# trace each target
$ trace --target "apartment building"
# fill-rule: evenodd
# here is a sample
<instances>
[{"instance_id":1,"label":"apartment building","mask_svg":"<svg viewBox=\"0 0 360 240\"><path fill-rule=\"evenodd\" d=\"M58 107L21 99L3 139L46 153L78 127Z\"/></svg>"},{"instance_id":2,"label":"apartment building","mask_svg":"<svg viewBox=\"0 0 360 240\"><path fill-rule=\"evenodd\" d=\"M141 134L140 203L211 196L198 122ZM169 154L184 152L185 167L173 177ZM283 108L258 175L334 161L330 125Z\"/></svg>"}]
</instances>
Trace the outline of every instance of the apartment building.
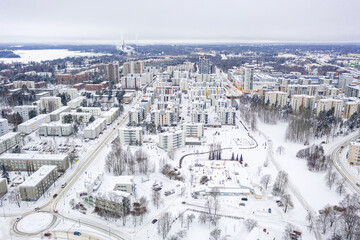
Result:
<instances>
[{"instance_id":1,"label":"apartment building","mask_svg":"<svg viewBox=\"0 0 360 240\"><path fill-rule=\"evenodd\" d=\"M308 109L313 110L315 105L316 100L315 96L303 95L292 95L291 98L291 102L290 102L293 112L299 112L301 108L304 109Z\"/></svg>"},{"instance_id":2,"label":"apartment building","mask_svg":"<svg viewBox=\"0 0 360 240\"><path fill-rule=\"evenodd\" d=\"M348 161L350 165L360 165L360 139L358 139L354 142L351 142L350 144L350 148L348 156Z\"/></svg>"},{"instance_id":3,"label":"apartment building","mask_svg":"<svg viewBox=\"0 0 360 240\"><path fill-rule=\"evenodd\" d=\"M132 61L130 62L125 62L123 65L123 72L124 76L127 76L129 74L140 74L144 72L144 62L142 61Z\"/></svg>"},{"instance_id":4,"label":"apartment building","mask_svg":"<svg viewBox=\"0 0 360 240\"><path fill-rule=\"evenodd\" d=\"M106 119L107 124L109 125L116 119L117 119L120 114L120 109L116 107L112 108L108 111L104 113L103 112L101 116Z\"/></svg>"},{"instance_id":5,"label":"apartment building","mask_svg":"<svg viewBox=\"0 0 360 240\"><path fill-rule=\"evenodd\" d=\"M126 192L119 191L115 192L111 191L112 192L102 193L100 192L96 194L95 201L95 208L102 210L106 212L110 212L115 215L121 216L123 212L129 212L131 207L130 196L130 194Z\"/></svg>"},{"instance_id":6,"label":"apartment building","mask_svg":"<svg viewBox=\"0 0 360 240\"><path fill-rule=\"evenodd\" d=\"M163 110L153 110L151 113L151 121L156 127L161 126L171 126L177 123L175 117L175 113L174 115L173 111L167 110Z\"/></svg>"},{"instance_id":7,"label":"apartment building","mask_svg":"<svg viewBox=\"0 0 360 240\"><path fill-rule=\"evenodd\" d=\"M130 110L129 111L129 123L133 124L138 125L142 122L145 116L145 109L143 108L137 107Z\"/></svg>"},{"instance_id":8,"label":"apartment building","mask_svg":"<svg viewBox=\"0 0 360 240\"><path fill-rule=\"evenodd\" d=\"M80 122L84 122L87 123L89 122L92 115L90 113L76 112L62 112L64 113L60 113L60 121L63 122L64 117L67 115L71 115L73 119L75 119Z\"/></svg>"},{"instance_id":9,"label":"apartment building","mask_svg":"<svg viewBox=\"0 0 360 240\"><path fill-rule=\"evenodd\" d=\"M281 108L285 106L287 102L287 98L288 94L284 92L276 91L268 91L270 92L265 92L265 96L264 100L265 104L269 104L269 106L271 106L273 105L277 107L281 107Z\"/></svg>"},{"instance_id":10,"label":"apartment building","mask_svg":"<svg viewBox=\"0 0 360 240\"><path fill-rule=\"evenodd\" d=\"M37 115L39 115L39 108L38 106L28 105L24 105L20 106L16 106L14 107L14 111L20 115L23 119L23 121L26 121L30 119L29 113L32 111Z\"/></svg>"},{"instance_id":11,"label":"apartment building","mask_svg":"<svg viewBox=\"0 0 360 240\"><path fill-rule=\"evenodd\" d=\"M8 191L7 184L7 179L4 178L0 178L0 198L5 195Z\"/></svg>"},{"instance_id":12,"label":"apartment building","mask_svg":"<svg viewBox=\"0 0 360 240\"><path fill-rule=\"evenodd\" d=\"M185 136L188 137L195 137L202 138L204 135L204 124L198 123L185 123L181 125L182 130L185 132Z\"/></svg>"},{"instance_id":13,"label":"apartment building","mask_svg":"<svg viewBox=\"0 0 360 240\"><path fill-rule=\"evenodd\" d=\"M47 123L40 125L39 132L40 135L43 136L68 136L72 134L73 130L72 125L70 124L59 123L55 122L57 123Z\"/></svg>"},{"instance_id":14,"label":"apartment building","mask_svg":"<svg viewBox=\"0 0 360 240\"><path fill-rule=\"evenodd\" d=\"M61 99L60 97L41 97L40 100L40 108L41 112L46 111L46 113L48 113L52 112L57 109L58 109L62 106Z\"/></svg>"},{"instance_id":15,"label":"apartment building","mask_svg":"<svg viewBox=\"0 0 360 240\"><path fill-rule=\"evenodd\" d=\"M84 136L84 138L94 139L99 137L100 134L105 130L107 125L106 120L105 118L99 118L97 119L86 127L83 132Z\"/></svg>"},{"instance_id":16,"label":"apartment building","mask_svg":"<svg viewBox=\"0 0 360 240\"><path fill-rule=\"evenodd\" d=\"M120 78L119 65L116 63L111 63L107 65L106 70L106 74L108 81L118 83Z\"/></svg>"},{"instance_id":17,"label":"apartment building","mask_svg":"<svg viewBox=\"0 0 360 240\"><path fill-rule=\"evenodd\" d=\"M67 95L71 98L69 99L72 100L78 97L79 97L79 93L77 89L75 88L63 88L58 91L60 92L58 93Z\"/></svg>"},{"instance_id":18,"label":"apartment building","mask_svg":"<svg viewBox=\"0 0 360 240\"><path fill-rule=\"evenodd\" d=\"M217 115L218 113L219 120L222 125L235 125L236 123L236 109L234 108L230 108L231 107L227 108L222 108L218 109Z\"/></svg>"},{"instance_id":19,"label":"apartment building","mask_svg":"<svg viewBox=\"0 0 360 240\"><path fill-rule=\"evenodd\" d=\"M18 125L18 131L25 134L29 134L34 131L35 131L39 128L41 124L48 123L50 122L50 115L48 114L41 114L29 120Z\"/></svg>"},{"instance_id":20,"label":"apartment building","mask_svg":"<svg viewBox=\"0 0 360 240\"><path fill-rule=\"evenodd\" d=\"M63 106L58 109L50 113L50 120L53 121L59 121L60 119L60 114L63 113L69 113L71 110L70 106Z\"/></svg>"},{"instance_id":21,"label":"apartment building","mask_svg":"<svg viewBox=\"0 0 360 240\"><path fill-rule=\"evenodd\" d=\"M68 104L66 105L71 107L71 109L75 109L81 106L81 103L85 100L86 102L86 97L82 96L80 96L72 100L67 103Z\"/></svg>"},{"instance_id":22,"label":"apartment building","mask_svg":"<svg viewBox=\"0 0 360 240\"><path fill-rule=\"evenodd\" d=\"M101 114L101 108L99 107L81 107L80 110L81 108L81 112L85 113L89 113L93 116L100 116Z\"/></svg>"},{"instance_id":23,"label":"apartment building","mask_svg":"<svg viewBox=\"0 0 360 240\"><path fill-rule=\"evenodd\" d=\"M317 104L317 115L319 115L321 111L326 111L326 112L334 108L334 116L339 118L340 117L342 116L343 104L344 104L342 100L332 99L320 99Z\"/></svg>"},{"instance_id":24,"label":"apartment building","mask_svg":"<svg viewBox=\"0 0 360 240\"><path fill-rule=\"evenodd\" d=\"M56 166L46 165L45 165L41 167L34 173L23 182L19 186L20 199L23 201L37 201L56 180L58 177Z\"/></svg>"},{"instance_id":25,"label":"apartment building","mask_svg":"<svg viewBox=\"0 0 360 240\"><path fill-rule=\"evenodd\" d=\"M134 145L142 145L143 141L143 132L141 127L129 127L127 128L119 128L118 132L119 134L119 140L121 144Z\"/></svg>"},{"instance_id":26,"label":"apartment building","mask_svg":"<svg viewBox=\"0 0 360 240\"><path fill-rule=\"evenodd\" d=\"M191 115L191 122L197 123L201 123L206 125L207 124L209 123L209 116L207 111L203 110L192 110Z\"/></svg>"},{"instance_id":27,"label":"apartment building","mask_svg":"<svg viewBox=\"0 0 360 240\"><path fill-rule=\"evenodd\" d=\"M176 150L185 146L185 131L181 130L177 130L172 132L172 131L161 133L159 135L158 147L159 147L165 150L166 151L171 152Z\"/></svg>"},{"instance_id":28,"label":"apartment building","mask_svg":"<svg viewBox=\"0 0 360 240\"><path fill-rule=\"evenodd\" d=\"M350 101L352 102L345 102L344 105L344 109L343 118L347 119L351 117L353 114L358 112L359 110L359 104L358 102L354 102Z\"/></svg>"},{"instance_id":29,"label":"apartment building","mask_svg":"<svg viewBox=\"0 0 360 240\"><path fill-rule=\"evenodd\" d=\"M0 154L10 149L15 146L15 145L20 144L21 140L20 133L18 132L10 132L0 137Z\"/></svg>"},{"instance_id":30,"label":"apartment building","mask_svg":"<svg viewBox=\"0 0 360 240\"><path fill-rule=\"evenodd\" d=\"M2 136L8 133L9 131L8 124L8 120L3 118L0 118L0 136Z\"/></svg>"},{"instance_id":31,"label":"apartment building","mask_svg":"<svg viewBox=\"0 0 360 240\"><path fill-rule=\"evenodd\" d=\"M57 166L57 171L64 172L68 167L69 162L68 155L64 154L25 154L9 153L5 153L0 156L0 166L4 165L7 170L14 171L34 171L38 170L41 166L46 165L52 165Z\"/></svg>"}]
</instances>

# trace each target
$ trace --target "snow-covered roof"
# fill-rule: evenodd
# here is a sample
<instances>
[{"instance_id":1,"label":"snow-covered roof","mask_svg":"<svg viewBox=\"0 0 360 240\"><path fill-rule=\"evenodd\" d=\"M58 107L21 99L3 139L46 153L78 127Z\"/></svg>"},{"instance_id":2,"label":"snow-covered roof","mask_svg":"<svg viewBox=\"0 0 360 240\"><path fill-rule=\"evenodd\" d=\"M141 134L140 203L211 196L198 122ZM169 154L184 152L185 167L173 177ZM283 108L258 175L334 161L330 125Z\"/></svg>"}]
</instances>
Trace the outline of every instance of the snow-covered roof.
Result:
<instances>
[{"instance_id":1,"label":"snow-covered roof","mask_svg":"<svg viewBox=\"0 0 360 240\"><path fill-rule=\"evenodd\" d=\"M56 168L56 166L50 165L45 165L40 168L28 178L21 184L20 183L19 187L34 187L38 185L43 179L53 172Z\"/></svg>"},{"instance_id":2,"label":"snow-covered roof","mask_svg":"<svg viewBox=\"0 0 360 240\"><path fill-rule=\"evenodd\" d=\"M15 136L21 134L18 132L9 132L0 137L0 142L6 141L7 140Z\"/></svg>"},{"instance_id":3,"label":"snow-covered roof","mask_svg":"<svg viewBox=\"0 0 360 240\"><path fill-rule=\"evenodd\" d=\"M5 153L0 156L0 160L40 160L59 161L63 161L68 156L65 154L28 154L10 153Z\"/></svg>"}]
</instances>

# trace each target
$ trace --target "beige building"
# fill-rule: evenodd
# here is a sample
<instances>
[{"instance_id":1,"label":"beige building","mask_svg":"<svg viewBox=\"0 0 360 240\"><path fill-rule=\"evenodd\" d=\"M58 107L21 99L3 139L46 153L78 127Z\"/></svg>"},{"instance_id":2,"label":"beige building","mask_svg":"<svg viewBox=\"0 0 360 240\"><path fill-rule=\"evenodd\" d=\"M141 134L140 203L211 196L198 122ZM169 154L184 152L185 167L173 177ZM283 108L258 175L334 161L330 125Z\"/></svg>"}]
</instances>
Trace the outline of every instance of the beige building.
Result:
<instances>
[{"instance_id":1,"label":"beige building","mask_svg":"<svg viewBox=\"0 0 360 240\"><path fill-rule=\"evenodd\" d=\"M339 118L340 117L342 116L343 101L342 100L332 99L322 99L318 101L317 106L317 115L318 115L323 111L328 111L334 108L334 116Z\"/></svg>"},{"instance_id":2,"label":"beige building","mask_svg":"<svg viewBox=\"0 0 360 240\"><path fill-rule=\"evenodd\" d=\"M351 142L350 144L350 148L348 158L348 162L352 165L360 165L360 141L359 139L355 142Z\"/></svg>"},{"instance_id":3,"label":"beige building","mask_svg":"<svg viewBox=\"0 0 360 240\"><path fill-rule=\"evenodd\" d=\"M20 199L24 201L37 201L55 181L57 179L58 175L56 170L56 166L46 165L44 165L29 177L21 184L19 186Z\"/></svg>"},{"instance_id":4,"label":"beige building","mask_svg":"<svg viewBox=\"0 0 360 240\"><path fill-rule=\"evenodd\" d=\"M314 107L316 99L315 96L301 95L292 95L291 98L291 102L290 102L293 112L299 112L299 111L301 107L304 109L308 109L312 110Z\"/></svg>"},{"instance_id":5,"label":"beige building","mask_svg":"<svg viewBox=\"0 0 360 240\"><path fill-rule=\"evenodd\" d=\"M268 102L270 106L275 105L273 106L283 107L286 105L287 99L288 94L285 92L276 91L272 91L270 92L265 92L265 97L264 101L266 105Z\"/></svg>"},{"instance_id":6,"label":"beige building","mask_svg":"<svg viewBox=\"0 0 360 240\"><path fill-rule=\"evenodd\" d=\"M359 108L359 103L355 102L345 102L344 107L344 109L343 118L347 119L351 117L354 113L358 112Z\"/></svg>"}]
</instances>

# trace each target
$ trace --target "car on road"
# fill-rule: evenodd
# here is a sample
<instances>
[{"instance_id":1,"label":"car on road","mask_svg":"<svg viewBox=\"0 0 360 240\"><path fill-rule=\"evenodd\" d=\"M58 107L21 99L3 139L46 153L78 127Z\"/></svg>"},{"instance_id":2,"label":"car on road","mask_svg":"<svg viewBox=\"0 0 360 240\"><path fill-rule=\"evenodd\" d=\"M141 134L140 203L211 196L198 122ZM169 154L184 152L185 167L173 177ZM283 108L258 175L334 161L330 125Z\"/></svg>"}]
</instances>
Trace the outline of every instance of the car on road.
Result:
<instances>
[{"instance_id":1,"label":"car on road","mask_svg":"<svg viewBox=\"0 0 360 240\"><path fill-rule=\"evenodd\" d=\"M360 183L356 183L357 186L360 187Z\"/></svg>"},{"instance_id":2,"label":"car on road","mask_svg":"<svg viewBox=\"0 0 360 240\"><path fill-rule=\"evenodd\" d=\"M44 236L47 237L51 237L53 235L50 233L44 233Z\"/></svg>"},{"instance_id":3,"label":"car on road","mask_svg":"<svg viewBox=\"0 0 360 240\"><path fill-rule=\"evenodd\" d=\"M54 210L54 213L58 213L58 210Z\"/></svg>"},{"instance_id":4,"label":"car on road","mask_svg":"<svg viewBox=\"0 0 360 240\"><path fill-rule=\"evenodd\" d=\"M63 183L61 187L64 188L66 187L66 183L64 183L64 185Z\"/></svg>"},{"instance_id":5,"label":"car on road","mask_svg":"<svg viewBox=\"0 0 360 240\"><path fill-rule=\"evenodd\" d=\"M184 202L183 200L182 204L186 204L185 200Z\"/></svg>"},{"instance_id":6,"label":"car on road","mask_svg":"<svg viewBox=\"0 0 360 240\"><path fill-rule=\"evenodd\" d=\"M345 146L341 146L341 149L345 148L343 147Z\"/></svg>"},{"instance_id":7,"label":"car on road","mask_svg":"<svg viewBox=\"0 0 360 240\"><path fill-rule=\"evenodd\" d=\"M243 201L248 201L248 198L244 197L240 199Z\"/></svg>"},{"instance_id":8,"label":"car on road","mask_svg":"<svg viewBox=\"0 0 360 240\"><path fill-rule=\"evenodd\" d=\"M41 210L39 209L41 208L37 207L33 210L36 211Z\"/></svg>"},{"instance_id":9,"label":"car on road","mask_svg":"<svg viewBox=\"0 0 360 240\"><path fill-rule=\"evenodd\" d=\"M157 219L153 219L152 222L152 224L155 224L158 220Z\"/></svg>"},{"instance_id":10,"label":"car on road","mask_svg":"<svg viewBox=\"0 0 360 240\"><path fill-rule=\"evenodd\" d=\"M77 231L76 232L75 230L74 235L79 236L81 235L81 233Z\"/></svg>"},{"instance_id":11,"label":"car on road","mask_svg":"<svg viewBox=\"0 0 360 240\"><path fill-rule=\"evenodd\" d=\"M54 194L53 197L54 198L56 198L58 194Z\"/></svg>"},{"instance_id":12,"label":"car on road","mask_svg":"<svg viewBox=\"0 0 360 240\"><path fill-rule=\"evenodd\" d=\"M240 203L239 206L245 206L245 203Z\"/></svg>"},{"instance_id":13,"label":"car on road","mask_svg":"<svg viewBox=\"0 0 360 240\"><path fill-rule=\"evenodd\" d=\"M18 217L17 216L16 221L20 221L22 219L21 215L20 217Z\"/></svg>"},{"instance_id":14,"label":"car on road","mask_svg":"<svg viewBox=\"0 0 360 240\"><path fill-rule=\"evenodd\" d=\"M270 207L268 210L268 213L271 213L272 212Z\"/></svg>"}]
</instances>

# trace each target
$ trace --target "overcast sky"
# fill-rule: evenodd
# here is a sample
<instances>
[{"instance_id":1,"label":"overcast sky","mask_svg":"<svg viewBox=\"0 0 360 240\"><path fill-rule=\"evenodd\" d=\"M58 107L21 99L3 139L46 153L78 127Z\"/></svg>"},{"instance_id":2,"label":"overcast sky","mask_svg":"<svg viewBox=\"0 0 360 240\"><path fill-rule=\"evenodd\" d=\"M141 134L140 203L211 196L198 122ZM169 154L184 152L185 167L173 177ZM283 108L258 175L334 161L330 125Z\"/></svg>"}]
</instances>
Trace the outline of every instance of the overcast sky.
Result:
<instances>
[{"instance_id":1,"label":"overcast sky","mask_svg":"<svg viewBox=\"0 0 360 240\"><path fill-rule=\"evenodd\" d=\"M247 42L251 41L280 42L360 42L360 0L135 0L96 0L0 0L0 42L19 42L94 43L115 43L123 38L129 42L137 39L141 42L152 41L171 42L169 41L184 42L198 41L205 42Z\"/></svg>"}]
</instances>

